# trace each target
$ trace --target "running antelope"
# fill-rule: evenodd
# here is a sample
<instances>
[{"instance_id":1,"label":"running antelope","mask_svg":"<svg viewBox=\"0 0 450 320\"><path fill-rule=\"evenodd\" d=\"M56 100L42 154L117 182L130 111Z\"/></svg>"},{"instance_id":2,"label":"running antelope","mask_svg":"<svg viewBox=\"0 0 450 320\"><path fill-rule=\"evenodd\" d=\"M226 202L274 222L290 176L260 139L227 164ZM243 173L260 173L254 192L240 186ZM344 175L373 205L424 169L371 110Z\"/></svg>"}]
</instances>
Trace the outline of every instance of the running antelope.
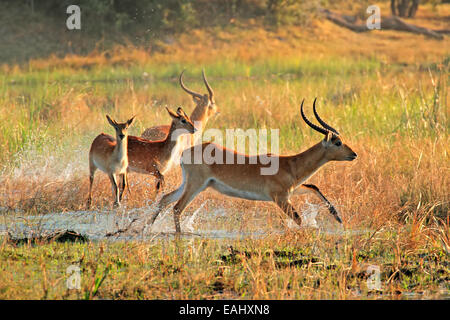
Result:
<instances>
[{"instance_id":1,"label":"running antelope","mask_svg":"<svg viewBox=\"0 0 450 320\"><path fill-rule=\"evenodd\" d=\"M305 151L292 156L266 155L272 157L277 157L279 161L278 171L272 175L262 175L260 170L268 165L260 162L260 156L254 156L244 155L212 143L203 143L199 151L194 150L200 146L191 147L183 152L181 162L183 177L182 185L177 189L163 196L157 206L157 210L151 218L151 225L163 208L173 202L178 201L173 209L176 232L180 234L180 216L192 200L202 191L210 187L223 194L243 199L275 202L283 211L299 225L301 225L301 218L291 203L289 198L294 194L313 193L325 202L330 212L338 222L342 222L336 210L315 185L303 183L328 161L353 161L357 156L350 147L343 143L337 131L322 120L317 113L314 100L313 109L316 118L322 127L317 126L308 120L303 111L303 101L300 109L303 120L312 128L325 136L323 140ZM191 161L192 154L200 151L203 156L205 150L211 155L223 155L222 165L217 163L207 164L203 161ZM245 157L245 164L239 164L236 160L238 156ZM233 164L226 164L230 163L229 159L234 159Z\"/></svg>"},{"instance_id":2,"label":"running antelope","mask_svg":"<svg viewBox=\"0 0 450 320\"><path fill-rule=\"evenodd\" d=\"M87 207L90 208L92 200L92 188L95 171L99 169L107 174L110 179L112 187L112 191L114 199L114 207L119 207L125 188L128 187L127 171L128 163L127 151L128 137L128 129L134 120L134 116L125 123L118 123L107 115L106 116L107 120L114 128L116 132L116 139L109 135L102 133L95 138L92 143L89 154L89 161L90 179L89 194L87 203ZM119 187L118 182L121 183L122 189L119 196Z\"/></svg>"},{"instance_id":3,"label":"running antelope","mask_svg":"<svg viewBox=\"0 0 450 320\"><path fill-rule=\"evenodd\" d=\"M192 134L197 131L193 124L189 118L184 112L180 106L176 113L166 108L172 119L168 135L163 140L155 141L150 141L139 137L131 136L128 137L128 151L129 171L154 175L158 180L156 188L158 192L163 186L164 182L164 178L163 174L170 168L174 156L174 152L177 148L181 136L188 133Z\"/></svg>"},{"instance_id":4,"label":"running antelope","mask_svg":"<svg viewBox=\"0 0 450 320\"><path fill-rule=\"evenodd\" d=\"M182 80L184 69L179 76L179 83L182 89L191 95L196 106L190 117L191 121L194 123L197 130L197 133L188 137L184 137L180 143L180 154L185 149L195 144L201 136L203 129L206 125L207 121L214 115L218 113L218 109L215 103L214 97L214 93L205 76L204 70L202 70L202 75L204 83L209 94L202 95L191 90L186 87ZM170 125L162 125L148 128L142 133L141 137L150 140L161 140L166 138L170 129Z\"/></svg>"}]
</instances>

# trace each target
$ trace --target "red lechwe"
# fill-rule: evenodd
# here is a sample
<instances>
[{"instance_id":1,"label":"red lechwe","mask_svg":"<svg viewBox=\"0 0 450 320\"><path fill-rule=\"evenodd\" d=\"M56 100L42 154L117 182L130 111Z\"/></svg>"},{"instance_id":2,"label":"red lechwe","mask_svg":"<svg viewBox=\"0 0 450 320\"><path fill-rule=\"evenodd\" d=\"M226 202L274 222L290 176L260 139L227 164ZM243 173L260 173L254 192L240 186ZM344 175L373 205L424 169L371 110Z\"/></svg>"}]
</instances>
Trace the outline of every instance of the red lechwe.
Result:
<instances>
[{"instance_id":1,"label":"red lechwe","mask_svg":"<svg viewBox=\"0 0 450 320\"><path fill-rule=\"evenodd\" d=\"M223 194L233 197L251 200L270 201L275 203L290 217L299 225L301 225L301 218L289 200L292 194L314 193L325 202L330 212L338 222L342 222L336 210L315 185L303 183L322 166L330 161L352 161L358 156L348 145L344 144L338 132L326 123L318 116L315 106L316 99L313 105L314 113L318 121L323 127L316 126L305 117L303 110L303 101L301 105L301 115L304 121L312 128L325 136L323 140L303 152L292 156L264 155L278 159L278 170L272 174L262 175L260 170L268 166L261 162L261 155L255 156L244 155L212 143L206 143L186 149L182 155L181 164L183 175L182 185L177 189L163 196L157 206L157 210L151 218L151 224L153 224L161 210L171 203L177 201L173 209L176 232L180 234L180 216L192 200L202 191L210 187ZM205 151L216 159L219 154L220 163L207 163L203 160L199 162L191 159L193 154L201 152L201 156L205 156ZM238 157L244 158L245 161L236 162Z\"/></svg>"},{"instance_id":2,"label":"red lechwe","mask_svg":"<svg viewBox=\"0 0 450 320\"><path fill-rule=\"evenodd\" d=\"M177 113L167 110L172 119L168 135L163 140L155 141L150 141L139 137L131 136L128 137L128 159L129 165L128 170L134 172L154 175L158 179L157 188L157 193L163 186L164 182L164 178L163 174L170 168L176 154L180 138L185 134L192 134L196 132L196 128L189 118L179 106Z\"/></svg>"},{"instance_id":3,"label":"red lechwe","mask_svg":"<svg viewBox=\"0 0 450 320\"><path fill-rule=\"evenodd\" d=\"M116 132L116 139L109 135L102 133L95 138L92 143L89 154L89 167L90 177L89 194L87 203L87 207L90 208L92 201L92 188L95 171L99 169L106 173L110 179L112 187L112 191L114 199L114 205L115 207L119 206L122 199L123 192L128 185L127 175L128 159L127 153L128 135L128 127L132 124L134 117L123 123L118 123L107 115L106 116L108 121L114 128ZM119 196L119 187L118 182L121 183L122 189Z\"/></svg>"},{"instance_id":4,"label":"red lechwe","mask_svg":"<svg viewBox=\"0 0 450 320\"><path fill-rule=\"evenodd\" d=\"M190 117L191 120L197 129L196 133L188 137L188 136L181 137L177 147L176 156L173 162L178 164L181 153L187 148L192 146L198 142L209 119L219 113L214 97L214 93L206 78L204 71L202 71L202 77L208 93L203 95L188 89L185 85L182 78L184 73L184 69L179 78L179 83L182 89L192 96L193 101L196 105ZM170 125L162 125L148 128L142 133L141 137L152 141L165 139L169 133L170 129Z\"/></svg>"}]
</instances>

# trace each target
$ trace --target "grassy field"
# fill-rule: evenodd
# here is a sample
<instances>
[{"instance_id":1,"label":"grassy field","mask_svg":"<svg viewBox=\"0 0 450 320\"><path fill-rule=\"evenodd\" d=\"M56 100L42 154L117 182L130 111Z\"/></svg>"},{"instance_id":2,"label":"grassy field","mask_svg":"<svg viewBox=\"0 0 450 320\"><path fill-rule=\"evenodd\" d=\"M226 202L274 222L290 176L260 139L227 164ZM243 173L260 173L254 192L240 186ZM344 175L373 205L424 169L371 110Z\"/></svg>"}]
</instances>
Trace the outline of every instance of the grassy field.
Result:
<instances>
[{"instance_id":1,"label":"grassy field","mask_svg":"<svg viewBox=\"0 0 450 320\"><path fill-rule=\"evenodd\" d=\"M300 101L305 98L309 117L314 97L319 97L318 110L322 117L341 132L342 137L358 154L358 160L350 163L332 163L325 166L311 179L341 212L345 230L335 225L325 207L319 206L318 221L327 228L296 230L285 225L285 219L274 205L228 198L212 191L203 192L186 211L187 216L203 204L203 214L195 222L194 228L222 229L226 232L261 232L263 236L222 239L189 237L177 240L161 237L146 241L96 241L81 243L61 243L15 244L6 236L0 237L0 299L229 299L306 299L449 298L450 281L449 160L449 113L448 79L450 60L448 41L431 40L420 36L390 31L355 34L324 21L317 21L307 29L293 26L275 30L267 30L256 24L217 30L196 30L178 37L173 44L161 44L162 50L156 54L139 48L118 47L108 52L94 52L88 56L36 59L23 66L2 65L0 76L0 223L9 224L13 219L27 221L27 216L84 210L88 191L88 150L93 138L100 132L113 133L105 118L106 113L121 121L137 114L130 133L138 135L148 126L170 123L165 107L183 106L188 113L194 108L191 100L178 86L177 77L183 68L187 69L185 82L195 90L204 92L200 74L203 67L215 92L220 115L208 123L208 128L280 128L280 153L291 154L304 150L322 138L301 120L299 110ZM127 194L123 211L152 206L155 198L153 178L130 174L132 195ZM109 181L103 173L97 173L94 194L94 210L109 211L112 203ZM441 5L437 13L425 6L413 23L441 28L450 11L450 5ZM66 268L71 264L81 266L81 290L68 290ZM370 290L367 285L370 265L380 267L381 290ZM302 211L319 202L315 197L303 196L293 198L294 205ZM178 167L167 178L166 192L173 190L181 181Z\"/></svg>"}]
</instances>

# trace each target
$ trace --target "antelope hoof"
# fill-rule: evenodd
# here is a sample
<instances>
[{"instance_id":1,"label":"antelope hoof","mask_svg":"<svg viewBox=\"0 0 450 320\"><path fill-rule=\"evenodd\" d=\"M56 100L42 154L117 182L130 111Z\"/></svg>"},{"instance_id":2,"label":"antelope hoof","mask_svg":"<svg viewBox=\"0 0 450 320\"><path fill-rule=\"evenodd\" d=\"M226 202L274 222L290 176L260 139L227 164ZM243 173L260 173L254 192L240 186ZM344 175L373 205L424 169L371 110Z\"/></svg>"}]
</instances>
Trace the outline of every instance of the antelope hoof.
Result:
<instances>
[{"instance_id":1,"label":"antelope hoof","mask_svg":"<svg viewBox=\"0 0 450 320\"><path fill-rule=\"evenodd\" d=\"M335 206L330 205L329 208L330 213L334 216L337 221L342 224L342 221L340 217L339 218L339 213L337 211L334 207Z\"/></svg>"}]
</instances>

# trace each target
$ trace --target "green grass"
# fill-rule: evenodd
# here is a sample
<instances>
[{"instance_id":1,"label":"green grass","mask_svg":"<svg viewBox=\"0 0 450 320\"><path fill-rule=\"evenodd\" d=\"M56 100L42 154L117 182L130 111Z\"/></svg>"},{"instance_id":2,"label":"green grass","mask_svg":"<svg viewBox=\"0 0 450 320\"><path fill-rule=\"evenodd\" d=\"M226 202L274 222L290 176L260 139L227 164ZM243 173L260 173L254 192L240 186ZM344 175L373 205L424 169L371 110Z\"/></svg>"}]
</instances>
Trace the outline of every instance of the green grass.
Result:
<instances>
[{"instance_id":1,"label":"green grass","mask_svg":"<svg viewBox=\"0 0 450 320\"><path fill-rule=\"evenodd\" d=\"M310 101L315 97L321 98L319 108L326 119L332 119L333 124L344 132L390 137L397 132L417 137L434 137L439 130L446 132L448 125L445 109L445 96L436 102L427 72L418 72L420 88L405 88L402 84L404 78L417 73L406 70L399 72L391 72L384 76L384 81L378 78L380 72L384 72L378 63L370 60L353 62L347 59L274 59L250 64L244 64L224 62L205 66L209 78L217 93L217 102L222 108L222 118L214 124L221 129L232 125L243 128L256 127L261 125L278 126L282 133L282 146L294 150L304 143L302 139L297 143L289 140L299 129L302 134L310 132L300 123L295 121L299 103L303 97ZM61 128L59 110L66 106L58 105L61 97L66 97L65 103L83 94L90 96L86 99L90 111L116 112L118 107L114 105L116 98L127 97L129 102L133 92L146 98L134 108L147 111L152 106L152 100L157 100L156 107L162 104L173 106L181 102L189 109L188 98L183 96L175 80L183 68L180 64L124 68L120 67L98 67L91 70L72 70L32 71L3 76L1 81L4 85L0 94L0 101L3 108L14 109L14 115L5 110L0 127L2 146L6 146L7 152L2 155L4 161L28 145L39 145L39 141L46 142L46 137L63 138L57 133ZM200 68L185 66L188 70L186 80L193 89L204 91L200 80ZM140 130L153 123L147 114L139 114ZM275 124L269 113L281 113L284 108L293 113L287 114ZM237 111L236 104L250 109L251 117L241 117ZM445 94L446 85L440 84L437 94ZM257 108L258 103L268 112L264 115ZM433 77L445 77L441 74L434 72ZM143 72L150 74L150 79L142 76ZM386 78L393 81L386 85ZM74 124L67 124L68 131ZM120 101L121 109L126 102ZM107 126L105 122L102 126L106 131ZM270 78L270 88L266 82ZM10 121L16 124L13 128Z\"/></svg>"},{"instance_id":2,"label":"green grass","mask_svg":"<svg viewBox=\"0 0 450 320\"><path fill-rule=\"evenodd\" d=\"M145 80L142 73L147 72L152 79L159 80L176 79L184 68L190 76L200 79L202 67L207 71L208 76L222 78L245 77L260 77L289 75L297 77L348 76L374 72L380 69L380 63L373 59L362 58L355 61L351 59L338 57L323 59L303 57L273 57L257 60L250 63L238 60L223 59L219 61L200 66L195 63L172 62L168 63L155 63L149 62L138 65L134 62L122 62L114 66L106 61L107 65L101 66L94 64L89 64L84 68L64 66L59 66L34 69L30 66L22 71L2 74L1 78L5 84L12 83L27 86L41 86L53 82L65 82L69 83L84 82L105 82L132 79L136 81Z\"/></svg>"},{"instance_id":3,"label":"green grass","mask_svg":"<svg viewBox=\"0 0 450 320\"><path fill-rule=\"evenodd\" d=\"M0 296L7 299L17 297L33 299L205 299L220 298L293 299L328 299L361 298L368 299L407 297L406 292L416 292L415 298L428 298L439 297L440 290L449 290L448 280L449 270L448 258L445 253L430 248L409 253L396 254L385 232L371 239L369 234L359 237L360 244L371 243L370 248L355 248L354 237L346 238L321 235L310 231L275 239L218 241L209 239L168 241L162 240L150 243L134 242L57 243L16 246L3 242L0 257L2 261L0 281ZM67 290L66 282L70 274L66 274L66 269L71 265L80 266L81 290ZM367 269L371 264L380 267L381 290L371 290L367 285L368 274ZM322 243L319 247L313 244Z\"/></svg>"}]
</instances>

